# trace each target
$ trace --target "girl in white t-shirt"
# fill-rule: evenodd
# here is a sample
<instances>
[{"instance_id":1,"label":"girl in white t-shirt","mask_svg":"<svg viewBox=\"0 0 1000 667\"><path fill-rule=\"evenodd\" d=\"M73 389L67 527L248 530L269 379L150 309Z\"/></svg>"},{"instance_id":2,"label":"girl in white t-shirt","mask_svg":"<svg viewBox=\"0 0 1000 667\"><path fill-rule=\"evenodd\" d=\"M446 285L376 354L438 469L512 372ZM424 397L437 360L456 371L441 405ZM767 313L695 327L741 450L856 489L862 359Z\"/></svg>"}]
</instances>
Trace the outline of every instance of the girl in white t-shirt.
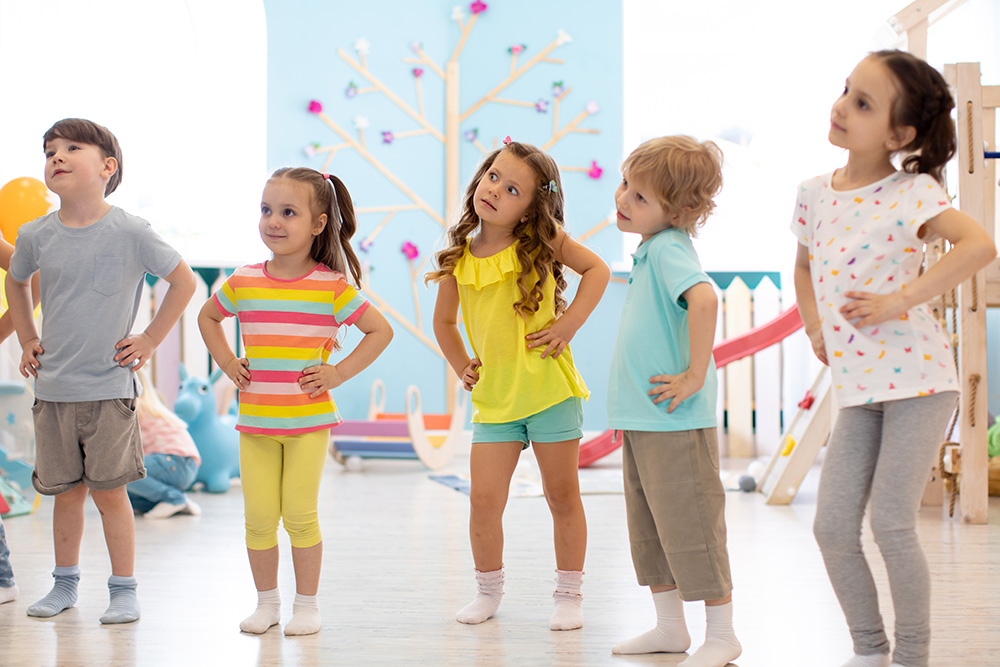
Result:
<instances>
[{"instance_id":1,"label":"girl in white t-shirt","mask_svg":"<svg viewBox=\"0 0 1000 667\"><path fill-rule=\"evenodd\" d=\"M949 338L923 304L984 268L997 255L993 242L979 222L952 208L943 186L943 166L955 153L955 128L949 112L955 105L943 77L929 65L908 53L893 50L874 52L857 65L832 109L829 141L849 152L846 166L800 184L792 228L799 241L794 277L798 306L815 354L829 366L840 409L823 466L814 531L853 638L855 654L843 667L927 666L929 657L930 576L915 531L916 510L943 433L956 404L959 388ZM896 617L895 650L892 656L880 613L875 585L860 544L861 522L870 499L871 527L886 564ZM953 245L940 261L921 275L923 244L941 236ZM892 162L896 155L903 156L901 171Z\"/></svg>"}]
</instances>

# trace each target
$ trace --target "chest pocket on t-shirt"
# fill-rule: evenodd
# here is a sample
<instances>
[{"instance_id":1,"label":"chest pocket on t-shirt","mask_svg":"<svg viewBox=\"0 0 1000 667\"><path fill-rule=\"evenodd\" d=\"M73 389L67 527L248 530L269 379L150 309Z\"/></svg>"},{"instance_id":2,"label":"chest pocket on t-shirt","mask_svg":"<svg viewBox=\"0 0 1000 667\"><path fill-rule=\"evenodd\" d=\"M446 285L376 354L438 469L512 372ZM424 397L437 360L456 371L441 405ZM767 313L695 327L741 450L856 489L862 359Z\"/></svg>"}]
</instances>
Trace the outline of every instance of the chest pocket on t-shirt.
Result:
<instances>
[{"instance_id":1,"label":"chest pocket on t-shirt","mask_svg":"<svg viewBox=\"0 0 1000 667\"><path fill-rule=\"evenodd\" d=\"M112 296L121 291L124 277L124 263L122 257L108 256L96 256L94 260L94 275L92 289L105 296Z\"/></svg>"}]
</instances>

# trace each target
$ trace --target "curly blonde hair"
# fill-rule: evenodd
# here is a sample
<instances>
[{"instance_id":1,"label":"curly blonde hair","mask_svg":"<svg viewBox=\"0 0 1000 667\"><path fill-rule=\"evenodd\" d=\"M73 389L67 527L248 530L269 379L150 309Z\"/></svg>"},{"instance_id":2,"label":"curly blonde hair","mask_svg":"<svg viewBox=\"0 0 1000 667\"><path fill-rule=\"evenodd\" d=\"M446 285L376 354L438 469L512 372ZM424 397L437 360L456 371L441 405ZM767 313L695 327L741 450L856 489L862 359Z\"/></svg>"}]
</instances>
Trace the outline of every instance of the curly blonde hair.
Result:
<instances>
[{"instance_id":1,"label":"curly blonde hair","mask_svg":"<svg viewBox=\"0 0 1000 667\"><path fill-rule=\"evenodd\" d=\"M563 193L558 167L552 158L533 145L517 142L512 142L486 156L465 192L461 218L447 233L448 247L436 253L434 259L437 269L425 274L425 282L440 282L452 275L469 239L479 229L480 221L474 209L474 197L477 186L500 154L505 151L520 160L530 168L536 178L532 201L527 210L525 220L517 223L512 232L516 242L516 254L521 266L521 272L516 282L522 297L511 306L522 319L539 310L543 295L541 289L550 275L555 282L555 314L559 316L566 308L566 300L562 295L567 285L562 264L554 259L556 239L560 230L565 227ZM532 269L537 274L537 281L531 282Z\"/></svg>"},{"instance_id":2,"label":"curly blonde hair","mask_svg":"<svg viewBox=\"0 0 1000 667\"><path fill-rule=\"evenodd\" d=\"M722 169L723 155L721 149L712 141L699 142L687 135L675 135L652 139L641 144L626 159L622 167L623 174L627 170L630 177L643 179L653 188L661 206L668 212L681 215L677 227L695 237L699 228L704 225L716 206L714 199L722 189Z\"/></svg>"}]
</instances>

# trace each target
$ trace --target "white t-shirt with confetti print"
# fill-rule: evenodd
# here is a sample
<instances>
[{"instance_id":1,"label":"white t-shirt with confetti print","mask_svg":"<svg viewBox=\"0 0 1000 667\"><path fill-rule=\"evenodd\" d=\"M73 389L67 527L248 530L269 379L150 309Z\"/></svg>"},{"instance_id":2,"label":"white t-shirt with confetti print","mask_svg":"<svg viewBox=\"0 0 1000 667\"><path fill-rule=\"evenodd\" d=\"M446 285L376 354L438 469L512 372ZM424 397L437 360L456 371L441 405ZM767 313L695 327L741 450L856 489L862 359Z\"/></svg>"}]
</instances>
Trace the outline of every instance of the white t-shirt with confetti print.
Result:
<instances>
[{"instance_id":1,"label":"white t-shirt with confetti print","mask_svg":"<svg viewBox=\"0 0 1000 667\"><path fill-rule=\"evenodd\" d=\"M945 190L930 176L899 171L875 183L850 191L834 191L831 185L832 173L800 183L792 228L800 243L809 247L811 277L819 311L826 350L838 402L843 407L908 398L959 389L950 340L924 304L911 309L904 316L880 324L858 329L839 312L846 302L845 292L858 291L885 294L901 289L918 277L922 260L923 242L916 236L922 224L951 206Z\"/></svg>"}]
</instances>

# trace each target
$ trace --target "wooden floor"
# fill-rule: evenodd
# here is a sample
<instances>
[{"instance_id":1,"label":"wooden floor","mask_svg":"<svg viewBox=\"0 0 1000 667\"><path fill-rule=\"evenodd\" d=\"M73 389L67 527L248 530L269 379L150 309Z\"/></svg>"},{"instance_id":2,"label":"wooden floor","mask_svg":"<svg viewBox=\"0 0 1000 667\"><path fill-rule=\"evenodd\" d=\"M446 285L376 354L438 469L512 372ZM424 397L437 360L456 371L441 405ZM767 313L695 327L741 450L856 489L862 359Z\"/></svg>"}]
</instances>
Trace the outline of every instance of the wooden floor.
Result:
<instances>
[{"instance_id":1,"label":"wooden floor","mask_svg":"<svg viewBox=\"0 0 1000 667\"><path fill-rule=\"evenodd\" d=\"M319 598L325 626L319 635L286 639L276 627L260 637L240 634L237 624L254 609L255 595L243 547L242 500L238 486L223 495L194 494L204 511L203 516L137 521L137 573L143 617L136 625L102 627L97 620L107 606L106 579L110 573L98 513L89 505L83 548L80 599L77 606L52 619L27 618L24 610L51 586L51 499L34 514L5 521L20 598L0 607L0 666L181 665L391 665L423 662L428 665L676 665L685 655L613 657L609 649L616 642L650 628L654 612L648 592L636 585L630 563L622 494L584 495L590 533L585 583L586 628L571 633L548 630L554 562L547 509L542 497L512 497L507 509L507 591L498 617L477 627L456 623L453 614L473 596L472 566L467 537L468 497L431 480L419 464L399 461L367 462L363 473L347 473L331 460L324 477L320 506L326 553ZM745 649L739 667L837 667L851 655L848 633L811 534L817 475L814 469L791 507L767 507L759 494L728 493L727 516L735 588L735 627ZM932 666L1000 665L1000 502L992 498L990 525L977 527L943 519L939 509L923 510L918 527L930 561L934 584ZM290 618L294 587L286 537L282 532L281 588L284 620ZM620 472L620 458L610 457L595 468L581 472L584 483L613 481ZM704 617L701 604L686 603L686 615L696 647L703 639ZM464 473L468 460L456 458L449 472ZM887 596L884 572L876 569L880 590Z\"/></svg>"}]
</instances>

